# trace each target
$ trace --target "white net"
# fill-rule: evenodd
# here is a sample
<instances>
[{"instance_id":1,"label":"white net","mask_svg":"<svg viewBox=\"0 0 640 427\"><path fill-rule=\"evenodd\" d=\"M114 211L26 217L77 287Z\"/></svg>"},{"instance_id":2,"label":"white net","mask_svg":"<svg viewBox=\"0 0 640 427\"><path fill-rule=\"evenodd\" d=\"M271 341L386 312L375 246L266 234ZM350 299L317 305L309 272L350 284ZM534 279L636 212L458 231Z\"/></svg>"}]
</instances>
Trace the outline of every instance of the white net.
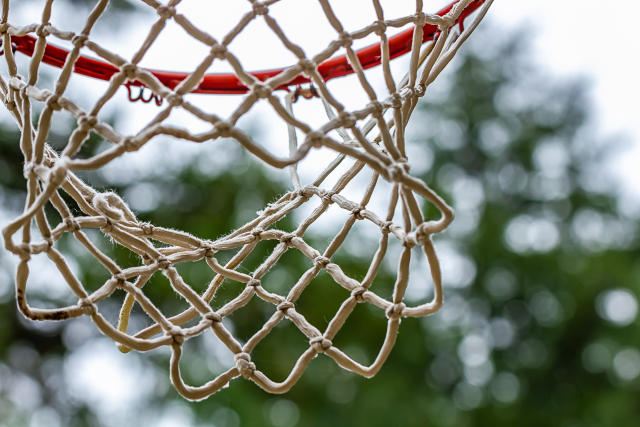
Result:
<instances>
[{"instance_id":1,"label":"white net","mask_svg":"<svg viewBox=\"0 0 640 427\"><path fill-rule=\"evenodd\" d=\"M465 29L457 20L472 0L460 0L443 16L424 13L421 0L403 17L386 20L379 0L371 0L378 20L355 31L346 31L327 0L317 0L337 36L325 49L310 58L270 14L269 8L278 1L251 2L247 12L226 36L219 41L180 12L179 0L164 5L154 0L143 1L159 15L138 51L128 61L92 40L91 31L110 1L98 1L78 34L51 25L52 0L45 2L40 22L18 27L9 23L10 0L4 0L0 26L6 69L0 80L2 100L20 129L28 193L23 213L2 230L6 248L20 258L16 276L16 298L20 311L30 319L51 321L88 315L103 333L118 343L122 350L146 351L163 346L171 348L170 378L178 392L188 399L204 399L238 376L250 379L266 391L280 394L292 388L312 359L322 352L344 368L370 378L378 372L393 347L402 317L427 316L442 306L441 272L431 236L445 229L454 216L451 209L427 184L409 173L404 134L410 115L429 84L435 79L483 17L491 1L486 2ZM185 232L141 222L117 193L96 191L76 175L80 171L95 171L163 136L200 143L228 137L268 166L290 169L291 190L259 212L255 218L225 236L212 239L196 237ZM197 67L174 88L167 87L139 64L170 20L209 50ZM228 46L253 20L263 20L298 62L263 82L246 71ZM366 367L331 343L359 303L369 304L386 313L387 331L375 360ZM152 119L136 134L122 134L101 118L101 113L123 84L139 81L165 102ZM191 386L184 383L179 366L185 340L210 332L234 355L235 365L201 386ZM283 321L291 322L309 342L284 381L274 381L251 360L252 351ZM226 62L249 91L230 115L225 119L196 105L187 95L197 86L213 62ZM45 253L78 299L77 304L58 308L36 308L29 305L26 295L32 255ZM66 95L74 67L83 48L119 69L91 109L84 109ZM296 303L309 285L323 271L349 293L322 331L296 309ZM278 156L239 127L238 122L257 102L267 102L289 129L288 156ZM359 109L348 111L337 95L330 92L318 69L318 64L338 53L345 54L369 102ZM352 278L332 259L359 221L367 223L378 232L378 244L363 279ZM72 235L108 272L110 278L90 292L74 273L66 256L56 245L63 235ZM275 90L301 74L310 78L328 116L321 126L314 127L292 112L297 90L280 97ZM255 297L273 305L269 319L247 341L237 338L223 320L239 311ZM281 295L266 288L262 281L288 251L297 251L309 260L306 271ZM381 66L386 93L380 97L371 85L352 46L354 41L376 34L381 46ZM433 287L433 299L415 307L403 303L413 257L425 255ZM397 81L391 76L388 31L406 25L415 25L407 74ZM145 286L155 274L163 274L190 307L174 316L166 315L145 292ZM52 40L71 42L72 47L52 91L38 85L45 45ZM304 234L334 207L346 214L338 232L321 247L313 247ZM397 276L389 299L376 294L375 279L394 239L398 242ZM95 244L87 234L93 228L138 257L135 266L121 267ZM59 153L46 142L53 122L61 110L72 115L78 123ZM179 264L206 261L213 278L202 292L198 292L178 273ZM20 75L10 37L32 34L38 38L26 73ZM297 168L318 149L335 153L319 175L306 184ZM117 325L111 324L97 306L122 291L126 293ZM196 133L170 123L167 119L177 109L208 125L207 131ZM259 266L249 273L243 263L265 240L278 242ZM98 135L113 146L88 158L77 155L90 135ZM223 283L242 289L237 296L214 311L212 302ZM129 317L136 303L150 320L150 326L138 331L128 331ZM289 231L276 228L279 221L312 205L307 214ZM368 172L368 181L357 198L348 198L344 189ZM375 191L386 191L386 207L379 212L369 206ZM428 23L438 26L438 36L423 45L421 28ZM426 201L439 210L439 218L428 219L420 207ZM53 223L44 208L56 210L59 220ZM33 103L42 107L35 125Z\"/></svg>"}]
</instances>

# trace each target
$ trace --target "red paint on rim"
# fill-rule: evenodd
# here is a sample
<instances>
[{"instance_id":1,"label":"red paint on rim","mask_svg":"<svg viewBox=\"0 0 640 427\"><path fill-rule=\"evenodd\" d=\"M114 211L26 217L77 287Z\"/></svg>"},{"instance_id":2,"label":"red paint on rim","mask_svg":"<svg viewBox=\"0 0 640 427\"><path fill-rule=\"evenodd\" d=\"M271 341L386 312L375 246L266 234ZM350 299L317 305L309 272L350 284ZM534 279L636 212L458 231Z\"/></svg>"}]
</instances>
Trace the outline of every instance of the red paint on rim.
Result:
<instances>
[{"instance_id":1,"label":"red paint on rim","mask_svg":"<svg viewBox=\"0 0 640 427\"><path fill-rule=\"evenodd\" d=\"M240 94L250 91L234 73L212 73L205 75L199 85L191 93L220 94ZM74 72L83 75L107 81L120 70L110 63L85 56L79 56L74 67ZM346 56L342 55L322 62L317 67L318 72L325 81L350 74L354 72ZM388 39L391 60L410 51L412 43L414 28L410 28ZM357 51L357 55L363 68L367 69L381 64L381 44L373 44ZM70 51L47 43L42 62L57 67L62 68ZM166 87L173 89L183 80L188 77L190 73L155 70L148 70ZM37 39L28 35L11 37L12 44L16 51L31 56L34 51ZM458 18L458 24L462 25L466 17L475 11L486 0L473 0ZM260 81L264 81L281 73L284 68L269 70L249 72ZM422 42L433 39L439 31L436 25L426 24L423 28ZM291 86L310 82L310 78L300 75L277 88L287 90ZM441 16L449 12L458 1L454 1L436 13ZM144 87L144 84L138 81L126 82L125 85Z\"/></svg>"}]
</instances>

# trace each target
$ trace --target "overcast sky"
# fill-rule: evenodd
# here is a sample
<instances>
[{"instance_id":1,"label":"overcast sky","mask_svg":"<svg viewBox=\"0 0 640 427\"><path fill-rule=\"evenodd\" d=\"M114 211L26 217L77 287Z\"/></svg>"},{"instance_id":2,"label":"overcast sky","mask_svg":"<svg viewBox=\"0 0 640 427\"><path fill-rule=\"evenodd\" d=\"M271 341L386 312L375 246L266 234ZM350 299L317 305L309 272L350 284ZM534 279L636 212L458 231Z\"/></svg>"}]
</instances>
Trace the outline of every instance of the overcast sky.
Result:
<instances>
[{"instance_id":1,"label":"overcast sky","mask_svg":"<svg viewBox=\"0 0 640 427\"><path fill-rule=\"evenodd\" d=\"M640 61L638 37L635 30L640 12L640 2L632 0L617 0L606 2L591 0L552 0L520 1L496 0L489 14L494 22L513 27L528 25L535 30L534 46L537 62L542 64L554 73L563 76L580 75L589 78L592 83L591 88L597 114L597 126L603 135L623 134L632 144L629 149L616 158L612 166L624 180L624 194L640 204L640 173L637 166L640 156L640 121L638 117L638 97L640 93Z\"/></svg>"}]
</instances>

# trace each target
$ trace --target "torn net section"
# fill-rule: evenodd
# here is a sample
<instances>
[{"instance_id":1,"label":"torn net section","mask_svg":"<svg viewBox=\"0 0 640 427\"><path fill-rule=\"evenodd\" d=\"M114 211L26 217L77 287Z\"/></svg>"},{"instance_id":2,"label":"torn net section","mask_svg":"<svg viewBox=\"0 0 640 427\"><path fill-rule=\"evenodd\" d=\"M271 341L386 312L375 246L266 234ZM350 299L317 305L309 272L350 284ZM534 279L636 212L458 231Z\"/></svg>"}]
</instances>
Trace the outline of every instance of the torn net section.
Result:
<instances>
[{"instance_id":1,"label":"torn net section","mask_svg":"<svg viewBox=\"0 0 640 427\"><path fill-rule=\"evenodd\" d=\"M367 377L377 374L394 344L401 318L433 314L442 304L441 274L431 236L445 229L454 216L450 207L424 182L410 174L405 149L405 128L418 100L486 13L490 0L465 29L456 20L472 0L461 0L444 16L423 13L421 0L416 2L416 9L402 18L386 20L379 0L372 0L378 20L355 32L346 32L327 0L318 0L337 36L326 49L310 58L269 14L269 6L278 0L259 2L251 0L249 11L223 39L218 41L179 12L179 0L164 5L152 0L143 0L159 14L140 49L128 61L91 40L91 29L105 10L108 0L98 1L80 34L57 29L49 23L53 0L47 0L39 23L18 27L8 22L9 1L4 0L0 27L7 72L0 80L3 102L20 128L28 193L24 212L2 230L6 248L20 258L16 278L16 299L22 314L33 320L56 320L88 315L103 333L118 343L122 350L147 351L164 345L171 349L170 376L177 391L188 399L202 399L214 393L238 375L251 380L268 392L281 393L291 389L315 355L322 352L346 369ZM216 240L202 239L184 232L137 221L136 215L115 192L97 192L77 176L78 171L96 170L163 135L196 143L230 137L262 162L277 168L289 168L293 188L243 226ZM173 20L191 36L210 48L198 67L172 90L162 84L149 72L138 65L169 20ZM299 61L263 83L246 71L228 46L240 32L256 19L262 19ZM368 366L360 364L331 343L358 303L370 304L387 313L387 332L375 361ZM121 85L137 80L167 102L139 133L125 136L99 118L99 114ZM252 350L285 318L294 324L310 343L283 382L273 381L251 361ZM226 61L249 90L235 111L225 119L194 105L185 95L194 88L214 61ZM179 364L185 341L211 331L235 355L235 365L202 386L189 386L182 379ZM31 307L25 298L31 255L46 252L78 299L77 305L52 309ZM89 51L119 68L92 109L85 111L64 95L81 48ZM289 129L289 157L279 158L236 126L239 119L262 98L267 101ZM312 280L324 269L336 284L350 292L322 332L296 310L296 302ZM379 230L379 246L362 281L349 276L332 259L357 221L368 221ZM338 53L346 54L358 80L370 101L363 109L347 111L336 94L331 93L317 71L317 64ZM110 272L110 278L91 294L73 272L56 243L66 233L70 233ZM310 78L328 114L325 124L315 129L293 113L294 91L281 98L273 90L301 74ZM310 266L284 296L273 293L261 286L261 280L287 251L298 251L310 260ZM243 343L221 322L255 297L273 305L273 313L260 330ZM411 308L403 302L413 247L421 248L427 259L434 288L432 301ZM381 46L381 65L388 94L379 100L352 48L353 41L377 33ZM416 27L406 76L397 83L391 75L387 32L404 24ZM73 46L52 92L37 86L44 46L52 39L70 41ZM145 285L156 272L161 272L191 307L176 316L168 317L145 294ZM313 248L305 239L305 233L332 204L349 213L340 231L321 248ZM377 294L372 286L392 238L402 243L392 297L387 300ZM335 151L335 157L312 183L302 184L295 166L318 146ZM95 229L138 256L138 266L122 268L93 243L84 231ZM62 151L57 153L46 143L54 115L62 109L73 115L78 122ZM196 292L178 273L177 264L205 260L215 276L203 293ZM38 41L26 75L20 76L11 47L11 36L35 35ZM210 124L210 130L196 134L165 122L172 109L181 109ZM318 202L316 209L291 232L281 231L273 225L312 199ZM127 293L116 327L99 312L96 304L111 297L117 289ZM250 275L241 266L260 241L277 240L274 250ZM371 195L381 180L391 183L387 211L378 214L367 208ZM238 296L215 311L211 305L221 284L228 280L244 287ZM87 159L76 155L92 132L112 143L112 147ZM340 192L363 171L373 172L371 180L358 200L349 200ZM143 330L129 333L127 325L133 304L138 304L154 324ZM427 22L440 27L437 39L422 45L422 27ZM426 219L420 205L425 199L441 212L438 219ZM52 206L62 219L53 227L43 212L46 206ZM351 162L346 172L340 172L333 186L322 185L346 162ZM37 125L33 124L33 102L43 105ZM77 214L66 201L72 199L81 212ZM224 264L219 261L225 252L233 255ZM306 135L299 145L295 134Z\"/></svg>"}]
</instances>

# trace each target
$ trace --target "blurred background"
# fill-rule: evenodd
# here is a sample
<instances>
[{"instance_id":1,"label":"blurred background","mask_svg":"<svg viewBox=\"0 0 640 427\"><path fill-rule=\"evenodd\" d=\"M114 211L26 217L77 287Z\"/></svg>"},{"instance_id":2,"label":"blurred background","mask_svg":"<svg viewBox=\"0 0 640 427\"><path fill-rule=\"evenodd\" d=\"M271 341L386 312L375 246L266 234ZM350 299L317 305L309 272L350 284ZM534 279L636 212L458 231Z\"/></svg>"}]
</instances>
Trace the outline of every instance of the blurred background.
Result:
<instances>
[{"instance_id":1,"label":"blurred background","mask_svg":"<svg viewBox=\"0 0 640 427\"><path fill-rule=\"evenodd\" d=\"M324 355L314 360L298 384L289 393L276 397L241 379L202 402L188 403L177 394L167 379L168 350L123 354L85 318L57 323L27 321L17 312L13 296L15 261L3 248L0 257L0 424L10 426L325 426L513 426L601 426L628 425L640 416L640 363L638 311L640 276L638 227L640 192L637 187L638 122L632 119L637 83L630 80L637 67L626 29L635 15L628 11L614 27L598 21L600 2L540 2L532 6L497 1L486 19L432 88L412 117L409 152L412 169L456 208L455 224L435 238L444 270L445 306L427 319L404 319L396 346L378 376L368 380L343 371ZM257 163L238 148L207 145L166 154L160 149L144 155L158 167L142 169L127 177L118 168L106 168L90 177L92 186L113 189L130 201L142 220L189 231L200 236L221 236L246 221L248 215L289 189L281 174ZM0 118L0 226L21 212L25 197L18 129L4 111ZM384 314L363 308L340 338L351 353L370 363L384 334ZM190 383L200 384L233 362L210 335L189 346L181 366ZM282 329L255 354L278 375L285 375L305 343L296 331ZM31 301L58 306L68 293L44 260L33 277ZM321 325L334 314L342 294L315 288L305 314ZM83 282L102 280L87 257L68 239L58 242ZM146 13L131 0L112 1L111 26L133 22ZM232 324L239 337L256 330L264 317L263 307L250 305ZM166 283L147 289L156 303L170 310L179 300ZM340 263L357 277L369 266L348 250L338 253ZM276 273L291 280L303 271L296 258L285 259ZM71 120L57 124L50 144L60 147L75 124ZM197 265L180 270L189 283L202 283L205 272ZM126 264L129 255L115 245L106 245L111 257ZM83 17L93 1L65 0ZM263 123L247 123L247 130L256 136L268 131ZM408 297L420 302L428 292L417 287ZM40 1L19 2L25 10L43 8ZM390 263L381 274L381 280L392 280L395 274ZM91 140L86 150L100 150L101 140ZM133 120L115 111L111 122ZM115 317L119 306L114 304L103 309ZM233 291L223 289L222 300L233 297ZM216 199L205 196L215 188Z\"/></svg>"}]
</instances>

